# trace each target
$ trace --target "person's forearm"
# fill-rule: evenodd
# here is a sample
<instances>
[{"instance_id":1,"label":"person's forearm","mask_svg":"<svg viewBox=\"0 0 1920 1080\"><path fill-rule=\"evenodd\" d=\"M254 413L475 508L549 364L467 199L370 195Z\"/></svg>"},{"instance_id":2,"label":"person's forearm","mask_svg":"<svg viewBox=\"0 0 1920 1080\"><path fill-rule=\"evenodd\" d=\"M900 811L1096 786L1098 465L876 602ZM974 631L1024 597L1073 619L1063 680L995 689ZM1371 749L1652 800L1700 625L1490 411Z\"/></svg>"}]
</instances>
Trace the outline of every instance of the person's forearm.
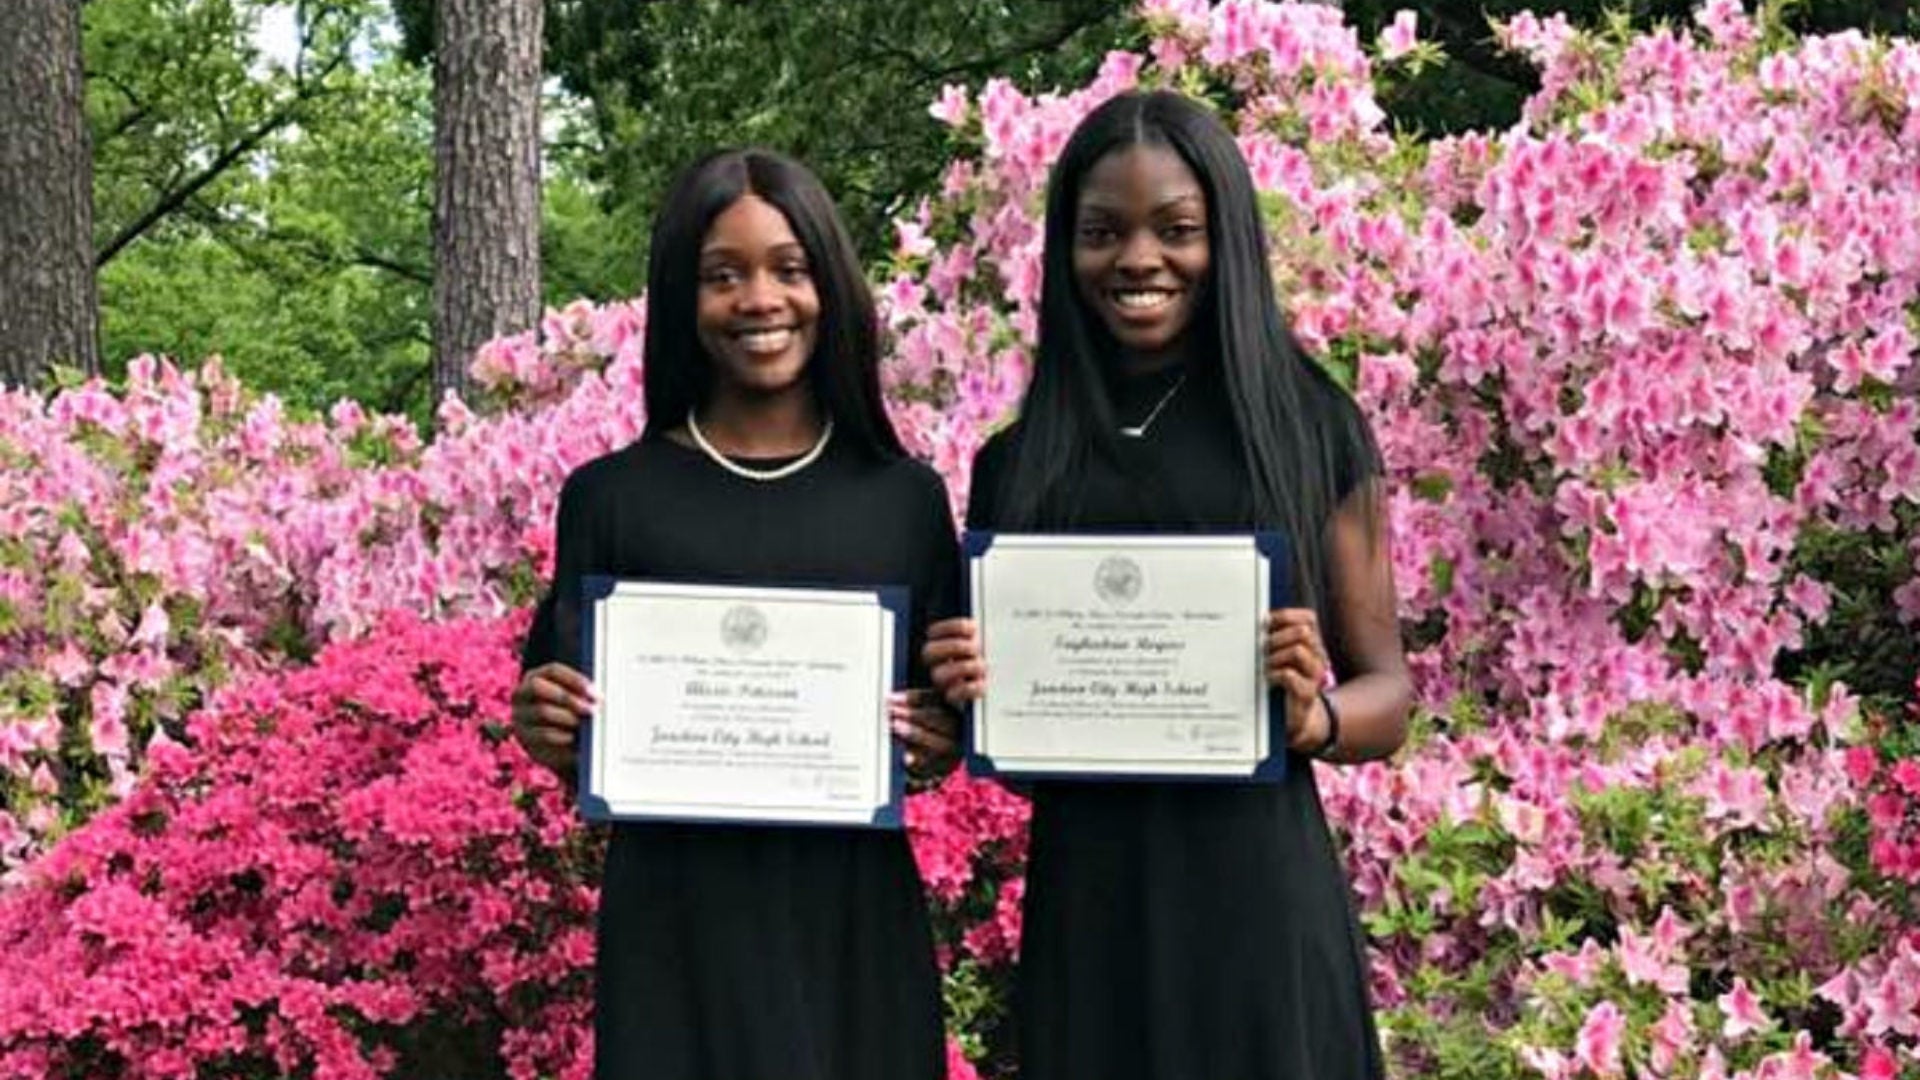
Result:
<instances>
[{"instance_id":1,"label":"person's forearm","mask_svg":"<svg viewBox=\"0 0 1920 1080\"><path fill-rule=\"evenodd\" d=\"M1327 700L1339 717L1338 741L1324 757L1330 761L1348 763L1376 760L1390 756L1402 746L1406 737L1413 696L1410 677L1400 672L1377 672L1358 676L1339 684L1326 693Z\"/></svg>"}]
</instances>

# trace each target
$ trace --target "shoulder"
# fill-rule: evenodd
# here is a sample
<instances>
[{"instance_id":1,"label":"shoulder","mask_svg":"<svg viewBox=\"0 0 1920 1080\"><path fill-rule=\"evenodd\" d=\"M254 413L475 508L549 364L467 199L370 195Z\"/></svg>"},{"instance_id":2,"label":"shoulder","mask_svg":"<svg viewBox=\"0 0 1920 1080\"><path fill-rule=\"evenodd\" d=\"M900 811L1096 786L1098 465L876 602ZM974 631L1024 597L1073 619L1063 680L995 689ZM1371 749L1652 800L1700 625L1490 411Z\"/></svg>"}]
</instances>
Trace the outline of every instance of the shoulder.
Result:
<instances>
[{"instance_id":1,"label":"shoulder","mask_svg":"<svg viewBox=\"0 0 1920 1080\"><path fill-rule=\"evenodd\" d=\"M1352 393L1328 374L1311 382L1315 392L1309 403L1323 418L1316 426L1325 441L1324 451L1331 470L1336 501L1340 501L1382 469L1378 448L1365 413Z\"/></svg>"},{"instance_id":2,"label":"shoulder","mask_svg":"<svg viewBox=\"0 0 1920 1080\"><path fill-rule=\"evenodd\" d=\"M976 478L984 473L997 476L1005 467L1020 438L1021 424L1016 420L995 431L976 451L972 471Z\"/></svg>"},{"instance_id":3,"label":"shoulder","mask_svg":"<svg viewBox=\"0 0 1920 1080\"><path fill-rule=\"evenodd\" d=\"M1362 419L1362 415L1357 399L1318 358L1308 358L1307 362L1312 365L1314 376L1306 380L1307 391L1306 404L1344 422Z\"/></svg>"},{"instance_id":4,"label":"shoulder","mask_svg":"<svg viewBox=\"0 0 1920 1080\"><path fill-rule=\"evenodd\" d=\"M595 502L621 486L642 466L641 460L652 453L644 441L637 441L600 455L578 465L566 475L561 488L561 502Z\"/></svg>"},{"instance_id":5,"label":"shoulder","mask_svg":"<svg viewBox=\"0 0 1920 1080\"><path fill-rule=\"evenodd\" d=\"M1002 511L1001 496L1021 434L1019 422L1015 421L995 432L976 451L968 477L965 520L969 528L994 528L1000 525Z\"/></svg>"},{"instance_id":6,"label":"shoulder","mask_svg":"<svg viewBox=\"0 0 1920 1080\"><path fill-rule=\"evenodd\" d=\"M891 496L920 504L937 505L944 509L948 502L948 489L945 479L928 463L908 454L878 462L871 473L873 482Z\"/></svg>"}]
</instances>

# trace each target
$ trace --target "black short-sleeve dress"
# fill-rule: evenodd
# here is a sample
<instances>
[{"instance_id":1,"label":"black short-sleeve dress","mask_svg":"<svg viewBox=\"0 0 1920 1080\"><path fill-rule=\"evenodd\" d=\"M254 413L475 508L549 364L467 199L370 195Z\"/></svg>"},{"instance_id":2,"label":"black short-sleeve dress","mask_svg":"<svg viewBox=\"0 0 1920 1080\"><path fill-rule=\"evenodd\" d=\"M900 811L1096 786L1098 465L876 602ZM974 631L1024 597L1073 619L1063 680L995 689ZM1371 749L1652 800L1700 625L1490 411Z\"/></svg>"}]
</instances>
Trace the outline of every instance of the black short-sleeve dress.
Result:
<instances>
[{"instance_id":1,"label":"black short-sleeve dress","mask_svg":"<svg viewBox=\"0 0 1920 1080\"><path fill-rule=\"evenodd\" d=\"M1294 759L1283 783L1040 782L1035 785L1016 1010L1022 1080L1374 1080L1384 1075L1367 989L1365 955L1346 878L1330 837L1309 761ZM1249 529L1254 516L1251 486L1219 375L1197 368L1142 438L1123 440L1123 461L1093 464L1067 528L1083 531L1217 532ZM991 530L998 522L997 496L1018 426L982 447L971 483L968 526ZM1170 373L1127 383L1115 389L1116 415L1138 422L1172 385ZM1363 464L1339 461L1335 474L1349 490L1365 477Z\"/></svg>"},{"instance_id":2,"label":"black short-sleeve dress","mask_svg":"<svg viewBox=\"0 0 1920 1080\"><path fill-rule=\"evenodd\" d=\"M904 833L866 829L621 823L612 830L599 912L594 1032L597 1080L921 1080L945 1074L938 976L923 890ZM777 481L736 476L693 448L656 436L588 463L570 475L560 496L555 581L535 617L523 655L524 669L554 660L580 667L579 580L585 574L717 583L910 586L914 684L927 685L917 660L926 623L954 612L958 552L944 485L932 470L914 460L875 461L837 440L810 466Z\"/></svg>"}]
</instances>

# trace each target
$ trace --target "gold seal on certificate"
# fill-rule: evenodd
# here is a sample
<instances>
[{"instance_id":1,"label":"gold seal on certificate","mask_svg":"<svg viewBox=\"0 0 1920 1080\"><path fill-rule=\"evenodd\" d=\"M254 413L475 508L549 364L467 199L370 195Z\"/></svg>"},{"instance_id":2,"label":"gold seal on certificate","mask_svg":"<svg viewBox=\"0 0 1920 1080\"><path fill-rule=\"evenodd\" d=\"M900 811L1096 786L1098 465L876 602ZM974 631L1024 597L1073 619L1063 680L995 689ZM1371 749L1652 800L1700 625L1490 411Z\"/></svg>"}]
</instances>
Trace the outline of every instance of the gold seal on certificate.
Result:
<instances>
[{"instance_id":1,"label":"gold seal on certificate","mask_svg":"<svg viewBox=\"0 0 1920 1080\"><path fill-rule=\"evenodd\" d=\"M1264 631L1267 608L1278 605L1287 567L1280 538L1266 534L1141 536L971 534L969 540L972 603L987 668L986 689L973 714L970 768L991 774L1134 778L1271 778L1285 768L1284 739L1277 736L1264 674Z\"/></svg>"},{"instance_id":2,"label":"gold seal on certificate","mask_svg":"<svg viewBox=\"0 0 1920 1080\"><path fill-rule=\"evenodd\" d=\"M582 755L581 800L584 814L595 819L651 818L775 823L898 826L902 783L888 729L887 698L902 673L904 606L898 590L767 588L656 583L595 578L587 583L586 649L599 703L589 723Z\"/></svg>"}]
</instances>

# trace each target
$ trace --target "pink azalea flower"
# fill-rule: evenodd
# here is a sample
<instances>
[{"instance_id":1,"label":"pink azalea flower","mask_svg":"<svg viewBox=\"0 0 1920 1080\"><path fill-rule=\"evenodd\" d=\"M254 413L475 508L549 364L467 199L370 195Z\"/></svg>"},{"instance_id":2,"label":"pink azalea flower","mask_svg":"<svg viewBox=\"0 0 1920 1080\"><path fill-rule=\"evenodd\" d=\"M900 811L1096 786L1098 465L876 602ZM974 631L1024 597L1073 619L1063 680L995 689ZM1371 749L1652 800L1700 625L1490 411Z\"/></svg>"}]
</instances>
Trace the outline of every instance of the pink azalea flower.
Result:
<instances>
[{"instance_id":1,"label":"pink azalea flower","mask_svg":"<svg viewBox=\"0 0 1920 1080\"><path fill-rule=\"evenodd\" d=\"M1868 1048L1862 1057L1859 1080L1899 1080L1900 1067L1893 1054L1880 1045L1873 1045Z\"/></svg>"},{"instance_id":2,"label":"pink azalea flower","mask_svg":"<svg viewBox=\"0 0 1920 1080\"><path fill-rule=\"evenodd\" d=\"M1391 24L1381 30L1379 46L1382 59L1393 60L1405 55L1417 46L1416 28L1417 13L1408 9L1396 12Z\"/></svg>"},{"instance_id":3,"label":"pink azalea flower","mask_svg":"<svg viewBox=\"0 0 1920 1080\"><path fill-rule=\"evenodd\" d=\"M1729 1039L1738 1039L1750 1034L1768 1029L1773 1025L1773 1021L1764 1011L1758 996L1754 994L1743 977L1736 977L1731 990L1716 999L1724 1017L1722 1032Z\"/></svg>"},{"instance_id":4,"label":"pink azalea flower","mask_svg":"<svg viewBox=\"0 0 1920 1080\"><path fill-rule=\"evenodd\" d=\"M1600 1076L1615 1076L1620 1074L1622 1042L1626 1027L1625 1017L1612 1001L1602 1001L1589 1010L1576 1038L1576 1058L1581 1065Z\"/></svg>"},{"instance_id":5,"label":"pink azalea flower","mask_svg":"<svg viewBox=\"0 0 1920 1080\"><path fill-rule=\"evenodd\" d=\"M928 109L930 115L951 127L960 127L966 122L970 111L967 89L963 86L951 84L942 88L939 98Z\"/></svg>"}]
</instances>

